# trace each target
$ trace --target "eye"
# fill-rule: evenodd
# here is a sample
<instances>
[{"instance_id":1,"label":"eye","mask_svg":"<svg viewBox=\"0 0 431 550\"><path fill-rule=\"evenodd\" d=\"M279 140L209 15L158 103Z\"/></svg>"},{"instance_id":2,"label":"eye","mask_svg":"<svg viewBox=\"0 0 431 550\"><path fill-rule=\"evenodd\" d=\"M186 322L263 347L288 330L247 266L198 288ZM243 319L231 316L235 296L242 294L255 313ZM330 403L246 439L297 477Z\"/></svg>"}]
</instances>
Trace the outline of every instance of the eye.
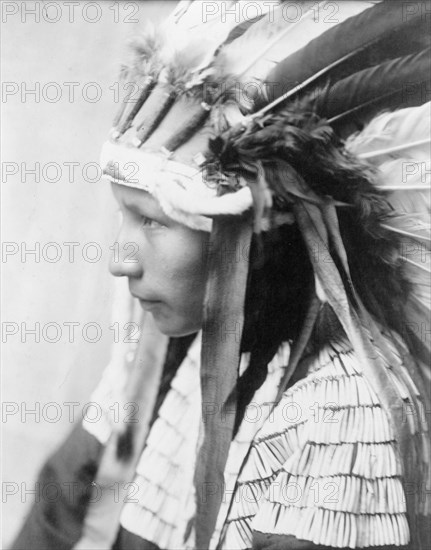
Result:
<instances>
[{"instance_id":1,"label":"eye","mask_svg":"<svg viewBox=\"0 0 431 550\"><path fill-rule=\"evenodd\" d=\"M141 223L143 228L160 228L165 227L164 225L152 219L145 216L141 216Z\"/></svg>"}]
</instances>

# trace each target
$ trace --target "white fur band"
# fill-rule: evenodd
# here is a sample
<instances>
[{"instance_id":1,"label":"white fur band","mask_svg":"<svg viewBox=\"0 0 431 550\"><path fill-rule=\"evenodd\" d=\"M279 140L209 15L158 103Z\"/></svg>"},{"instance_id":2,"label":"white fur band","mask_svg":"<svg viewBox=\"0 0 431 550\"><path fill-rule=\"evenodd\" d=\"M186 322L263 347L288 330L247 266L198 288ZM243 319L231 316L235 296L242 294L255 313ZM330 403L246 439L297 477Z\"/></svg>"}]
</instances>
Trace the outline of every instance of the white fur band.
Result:
<instances>
[{"instance_id":1,"label":"white fur band","mask_svg":"<svg viewBox=\"0 0 431 550\"><path fill-rule=\"evenodd\" d=\"M116 142L108 141L103 146L101 154L101 166L103 174L112 182L143 190L154 196L159 202L165 213L173 219L194 229L205 231L211 231L212 222L211 217L219 215L238 215L249 209L252 205L252 196L249 188L245 187L236 192L217 197L216 186L205 180L201 169L173 160L161 152L156 152L138 148Z\"/></svg>"}]
</instances>

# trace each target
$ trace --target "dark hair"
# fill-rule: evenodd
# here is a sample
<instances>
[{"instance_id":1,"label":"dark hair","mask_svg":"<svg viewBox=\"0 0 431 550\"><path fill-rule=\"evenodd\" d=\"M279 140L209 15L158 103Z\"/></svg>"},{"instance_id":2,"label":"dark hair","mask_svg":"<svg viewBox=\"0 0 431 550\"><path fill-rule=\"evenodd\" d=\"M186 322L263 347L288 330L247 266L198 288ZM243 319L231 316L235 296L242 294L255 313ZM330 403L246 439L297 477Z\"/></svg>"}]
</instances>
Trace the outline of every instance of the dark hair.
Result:
<instances>
[{"instance_id":1,"label":"dark hair","mask_svg":"<svg viewBox=\"0 0 431 550\"><path fill-rule=\"evenodd\" d=\"M294 340L303 324L311 291L314 283L312 268L302 237L296 224L282 226L267 232L253 236L250 255L250 266L245 303L245 317L241 348L241 352L250 351L250 363L246 371L238 380L238 405L235 429L236 433L246 408L255 392L265 380L267 373L267 367L282 342Z\"/></svg>"}]
</instances>

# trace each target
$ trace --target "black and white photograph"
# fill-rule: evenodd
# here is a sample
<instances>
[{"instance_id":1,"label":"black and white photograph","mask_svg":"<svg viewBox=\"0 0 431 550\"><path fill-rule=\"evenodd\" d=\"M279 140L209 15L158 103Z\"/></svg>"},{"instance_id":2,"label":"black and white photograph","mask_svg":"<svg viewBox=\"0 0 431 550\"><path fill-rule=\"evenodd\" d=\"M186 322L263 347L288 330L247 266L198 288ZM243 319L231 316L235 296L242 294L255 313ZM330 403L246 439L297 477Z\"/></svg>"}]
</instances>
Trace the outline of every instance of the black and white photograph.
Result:
<instances>
[{"instance_id":1,"label":"black and white photograph","mask_svg":"<svg viewBox=\"0 0 431 550\"><path fill-rule=\"evenodd\" d=\"M4 550L431 550L431 1L390 0L118 0L1 0L1 401L2 543Z\"/></svg>"}]
</instances>

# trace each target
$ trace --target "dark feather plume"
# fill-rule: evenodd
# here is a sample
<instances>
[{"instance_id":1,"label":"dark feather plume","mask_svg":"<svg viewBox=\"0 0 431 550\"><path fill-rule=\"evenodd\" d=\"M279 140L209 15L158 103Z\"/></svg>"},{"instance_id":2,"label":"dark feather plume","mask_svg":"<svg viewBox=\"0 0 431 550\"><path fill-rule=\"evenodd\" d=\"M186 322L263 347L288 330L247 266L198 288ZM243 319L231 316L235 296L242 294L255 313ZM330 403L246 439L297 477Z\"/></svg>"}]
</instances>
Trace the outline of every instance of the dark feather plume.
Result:
<instances>
[{"instance_id":1,"label":"dark feather plume","mask_svg":"<svg viewBox=\"0 0 431 550\"><path fill-rule=\"evenodd\" d=\"M376 5L330 29L281 62L267 75L266 82L274 85L268 86L269 96L258 107L269 111L272 101L281 101L295 89L299 92L321 84L323 80L334 81L389 59L403 56L417 50L417 40L424 47L429 46L429 20L419 11L406 18L404 2L391 2L385 1Z\"/></svg>"},{"instance_id":2,"label":"dark feather plume","mask_svg":"<svg viewBox=\"0 0 431 550\"><path fill-rule=\"evenodd\" d=\"M349 122L363 113L369 118L384 102L385 108L409 107L422 104L424 99L424 92L430 85L431 78L430 65L430 48L419 53L388 61L378 65L363 70L341 80L319 93L311 94L315 97L314 108L319 116L329 119L331 124L340 128L343 122Z\"/></svg>"}]
</instances>

